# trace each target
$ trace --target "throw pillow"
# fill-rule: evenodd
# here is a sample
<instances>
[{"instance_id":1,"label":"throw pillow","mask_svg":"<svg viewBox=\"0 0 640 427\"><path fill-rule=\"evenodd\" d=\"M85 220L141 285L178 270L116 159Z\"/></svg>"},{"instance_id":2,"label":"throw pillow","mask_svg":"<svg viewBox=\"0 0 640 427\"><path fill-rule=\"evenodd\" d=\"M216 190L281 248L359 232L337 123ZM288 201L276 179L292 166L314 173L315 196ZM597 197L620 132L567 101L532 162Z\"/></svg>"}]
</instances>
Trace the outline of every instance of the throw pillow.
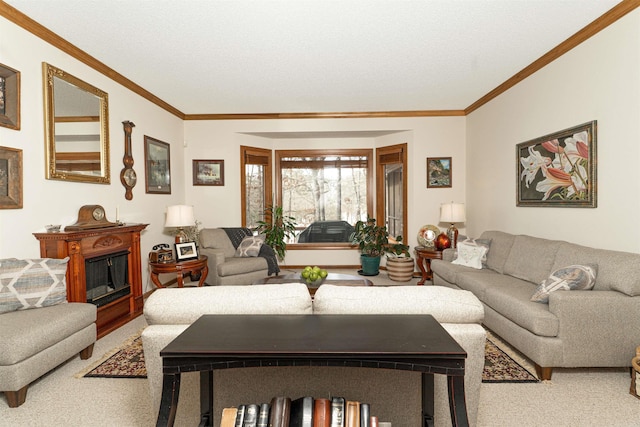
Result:
<instances>
[{"instance_id":1,"label":"throw pillow","mask_svg":"<svg viewBox=\"0 0 640 427\"><path fill-rule=\"evenodd\" d=\"M458 243L457 248L457 258L451 264L461 265L477 269L482 269L482 257L486 259L487 247L473 243L464 242Z\"/></svg>"},{"instance_id":2,"label":"throw pillow","mask_svg":"<svg viewBox=\"0 0 640 427\"><path fill-rule=\"evenodd\" d=\"M49 258L39 259L5 259L0 262L0 313L49 306L66 302L66 277L67 265L69 257L62 259L53 259Z\"/></svg>"},{"instance_id":3,"label":"throw pillow","mask_svg":"<svg viewBox=\"0 0 640 427\"><path fill-rule=\"evenodd\" d=\"M259 255L260 249L264 243L264 236L249 236L244 238L238 247L235 254L236 257L256 257Z\"/></svg>"},{"instance_id":4,"label":"throw pillow","mask_svg":"<svg viewBox=\"0 0 640 427\"><path fill-rule=\"evenodd\" d=\"M573 265L562 268L555 271L544 281L538 286L531 298L531 301L543 303L548 303L550 294L555 291L560 290L589 290L594 288L597 271L597 266L593 264L585 265Z\"/></svg>"},{"instance_id":5,"label":"throw pillow","mask_svg":"<svg viewBox=\"0 0 640 427\"><path fill-rule=\"evenodd\" d=\"M458 244L463 243L471 245L481 246L486 247L486 251L481 260L482 268L487 268L487 256L490 249L491 239L476 239L467 237L466 239Z\"/></svg>"}]
</instances>

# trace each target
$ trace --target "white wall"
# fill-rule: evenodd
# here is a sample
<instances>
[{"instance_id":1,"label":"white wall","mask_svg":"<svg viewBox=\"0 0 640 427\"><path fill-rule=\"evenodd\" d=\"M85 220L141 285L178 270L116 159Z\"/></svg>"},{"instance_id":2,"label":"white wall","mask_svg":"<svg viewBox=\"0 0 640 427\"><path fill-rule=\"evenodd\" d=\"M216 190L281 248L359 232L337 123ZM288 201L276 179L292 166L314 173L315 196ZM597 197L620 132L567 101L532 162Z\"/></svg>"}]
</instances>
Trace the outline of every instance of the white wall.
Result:
<instances>
[{"instance_id":1,"label":"white wall","mask_svg":"<svg viewBox=\"0 0 640 427\"><path fill-rule=\"evenodd\" d=\"M115 211L118 206L121 220L132 223L149 223L148 229L142 233L141 241L143 260L153 244L163 241L172 242L172 236L164 235L164 214L166 206L184 202L184 186L190 170L185 174L183 156L183 121L168 113L106 77L4 19L0 17L0 62L21 72L21 130L16 130L0 127L0 145L23 150L23 209L0 210L0 257L39 257L39 243L31 233L44 230L45 224L70 224L76 222L78 210L84 204L99 204L105 207L108 220L115 221ZM111 176L111 185L64 182L45 179L45 169L42 62L47 62L107 92L109 99L109 117ZM148 135L171 144L172 195L145 194L144 177L144 135ZM124 151L124 135L122 123L126 119L136 124L132 134L134 165L138 178L132 202L124 199L124 189L119 179ZM143 281L148 286L147 264L143 262Z\"/></svg>"},{"instance_id":2,"label":"white wall","mask_svg":"<svg viewBox=\"0 0 640 427\"><path fill-rule=\"evenodd\" d=\"M241 221L240 176L240 145L274 149L291 149L333 147L378 147L406 142L408 146L408 245L417 246L416 236L420 226L427 224L434 224L445 230L448 224L438 224L440 203L452 201L464 201L465 163L465 117L427 117L421 118L271 120L185 121L185 138L188 144L185 153L185 167L189 174L192 159L225 159L225 187L196 187L186 184L186 201L195 206L196 217L203 222L203 227L239 226ZM324 251L302 250L289 250L284 264L295 265L315 264L330 265L355 265L359 263L357 250L336 250ZM445 189L426 189L426 157L453 157L453 187ZM322 139L316 136L289 138L278 134L278 133L325 133ZM375 132L395 132L384 136L362 137L358 132ZM340 136L328 137L327 132L337 132ZM256 132L270 136L255 136ZM345 137L351 133L353 137Z\"/></svg>"},{"instance_id":3,"label":"white wall","mask_svg":"<svg viewBox=\"0 0 640 427\"><path fill-rule=\"evenodd\" d=\"M637 170L640 159L640 10L636 10L536 73L494 100L467 116L467 178L468 228L474 236L489 228L549 238L557 238L595 247L640 252L640 223L637 218L640 207L640 181ZM597 176L598 208L585 208L516 207L516 167L515 144L587 122L597 119Z\"/></svg>"}]
</instances>

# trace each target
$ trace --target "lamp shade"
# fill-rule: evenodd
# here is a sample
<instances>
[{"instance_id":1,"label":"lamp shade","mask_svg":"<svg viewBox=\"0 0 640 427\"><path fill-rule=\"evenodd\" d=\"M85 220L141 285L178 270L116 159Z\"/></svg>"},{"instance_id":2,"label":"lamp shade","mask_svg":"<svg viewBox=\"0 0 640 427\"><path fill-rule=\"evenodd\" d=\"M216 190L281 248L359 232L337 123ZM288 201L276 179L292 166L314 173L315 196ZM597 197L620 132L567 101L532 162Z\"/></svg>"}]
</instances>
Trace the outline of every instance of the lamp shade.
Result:
<instances>
[{"instance_id":1,"label":"lamp shade","mask_svg":"<svg viewBox=\"0 0 640 427\"><path fill-rule=\"evenodd\" d=\"M174 205L167 208L165 227L181 227L194 226L195 222L193 206L185 205Z\"/></svg>"},{"instance_id":2,"label":"lamp shade","mask_svg":"<svg viewBox=\"0 0 640 427\"><path fill-rule=\"evenodd\" d=\"M461 223L466 221L465 207L463 203L452 203L443 203L441 206L440 218L440 222L451 223Z\"/></svg>"}]
</instances>

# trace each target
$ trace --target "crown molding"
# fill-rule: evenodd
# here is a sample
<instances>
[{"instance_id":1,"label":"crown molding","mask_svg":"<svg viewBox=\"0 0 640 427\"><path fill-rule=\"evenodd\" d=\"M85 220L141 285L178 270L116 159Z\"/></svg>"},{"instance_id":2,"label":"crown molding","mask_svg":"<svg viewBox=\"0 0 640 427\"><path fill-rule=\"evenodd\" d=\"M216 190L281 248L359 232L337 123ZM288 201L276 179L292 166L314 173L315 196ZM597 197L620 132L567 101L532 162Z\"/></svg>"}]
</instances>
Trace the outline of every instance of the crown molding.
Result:
<instances>
[{"instance_id":1,"label":"crown molding","mask_svg":"<svg viewBox=\"0 0 640 427\"><path fill-rule=\"evenodd\" d=\"M6 3L0 0L0 15L99 72L144 98L183 120L249 120L347 118L380 118L425 117L466 116L495 98L601 31L640 6L640 0L624 0L548 52L463 110L429 110L366 112L328 112L229 114L185 114L106 65Z\"/></svg>"},{"instance_id":2,"label":"crown molding","mask_svg":"<svg viewBox=\"0 0 640 427\"><path fill-rule=\"evenodd\" d=\"M464 110L466 116L495 98L571 50L610 25L640 6L640 0L624 0L607 12L546 53L541 57L520 71L503 83L472 104Z\"/></svg>"}]
</instances>

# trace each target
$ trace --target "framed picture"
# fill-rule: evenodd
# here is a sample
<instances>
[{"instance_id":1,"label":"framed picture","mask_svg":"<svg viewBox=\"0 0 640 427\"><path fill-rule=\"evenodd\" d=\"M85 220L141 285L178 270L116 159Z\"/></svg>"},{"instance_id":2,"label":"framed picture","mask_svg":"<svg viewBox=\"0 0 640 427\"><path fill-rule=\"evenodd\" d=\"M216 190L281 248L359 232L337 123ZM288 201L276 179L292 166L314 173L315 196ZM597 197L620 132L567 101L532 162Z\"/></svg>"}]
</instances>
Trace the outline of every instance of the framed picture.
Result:
<instances>
[{"instance_id":1,"label":"framed picture","mask_svg":"<svg viewBox=\"0 0 640 427\"><path fill-rule=\"evenodd\" d=\"M145 165L145 185L146 193L157 194L171 194L170 152L170 145L166 143L145 135L144 137Z\"/></svg>"},{"instance_id":2,"label":"framed picture","mask_svg":"<svg viewBox=\"0 0 640 427\"><path fill-rule=\"evenodd\" d=\"M6 147L0 147L0 209L21 209L23 206L22 196L23 192L22 150Z\"/></svg>"},{"instance_id":3,"label":"framed picture","mask_svg":"<svg viewBox=\"0 0 640 427\"><path fill-rule=\"evenodd\" d=\"M452 157L435 157L433 158L427 158L427 188L448 188L452 187Z\"/></svg>"},{"instance_id":4,"label":"framed picture","mask_svg":"<svg viewBox=\"0 0 640 427\"><path fill-rule=\"evenodd\" d=\"M597 207L596 174L596 141L597 121L593 121L518 144L516 148L516 170L517 206L556 207L582 207L593 208Z\"/></svg>"},{"instance_id":5,"label":"framed picture","mask_svg":"<svg viewBox=\"0 0 640 427\"><path fill-rule=\"evenodd\" d=\"M176 243L175 246L176 257L177 261L183 261L198 258L197 249L195 242L186 242L184 243Z\"/></svg>"},{"instance_id":6,"label":"framed picture","mask_svg":"<svg viewBox=\"0 0 640 427\"><path fill-rule=\"evenodd\" d=\"M0 63L0 126L6 127L11 129L20 130L20 72L4 65Z\"/></svg>"},{"instance_id":7,"label":"framed picture","mask_svg":"<svg viewBox=\"0 0 640 427\"><path fill-rule=\"evenodd\" d=\"M224 186L224 160L193 160L193 185L216 186Z\"/></svg>"}]
</instances>

